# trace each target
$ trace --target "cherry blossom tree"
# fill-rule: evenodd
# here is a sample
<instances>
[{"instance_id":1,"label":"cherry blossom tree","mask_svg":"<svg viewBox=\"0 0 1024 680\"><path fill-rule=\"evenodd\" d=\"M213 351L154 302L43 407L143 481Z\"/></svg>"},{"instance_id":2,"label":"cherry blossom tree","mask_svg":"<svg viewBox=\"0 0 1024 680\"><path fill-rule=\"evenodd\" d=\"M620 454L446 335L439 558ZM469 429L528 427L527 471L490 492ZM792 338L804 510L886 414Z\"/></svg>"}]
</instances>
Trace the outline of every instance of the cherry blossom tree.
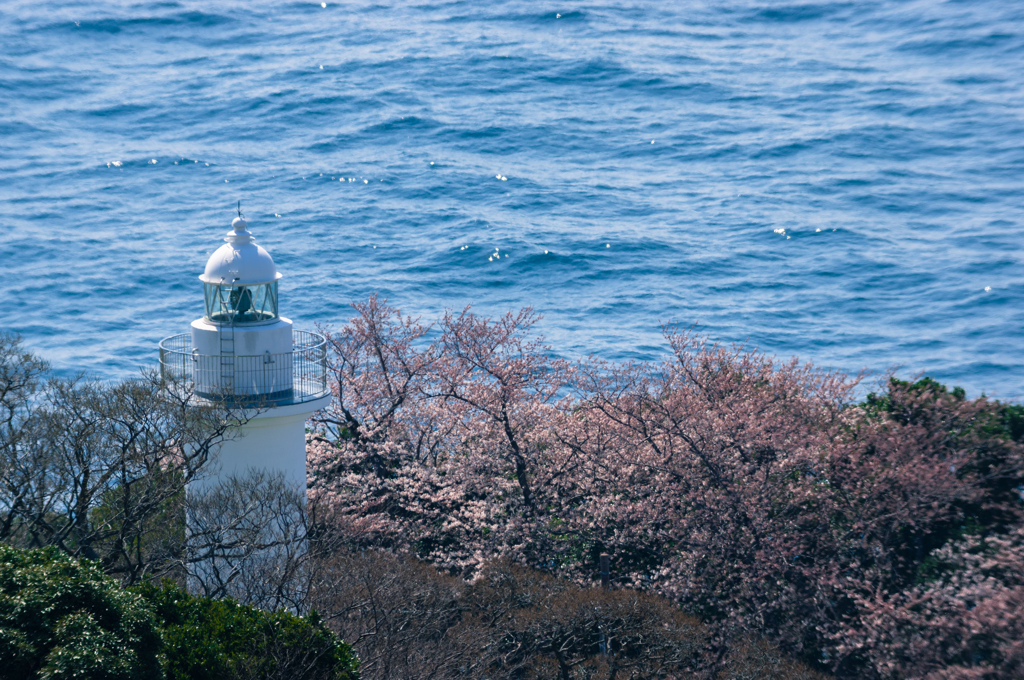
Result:
<instances>
[{"instance_id":1,"label":"cherry blossom tree","mask_svg":"<svg viewBox=\"0 0 1024 680\"><path fill-rule=\"evenodd\" d=\"M538 485L545 485L544 451L549 435L548 415L555 409L562 364L549 358L543 346L526 335L537 317L529 310L491 322L469 312L445 317L430 339L431 329L374 299L355 307L360 315L339 332L326 332L333 352L334 404L315 419L316 431L309 437L310 493L337 510L338 523L358 541L408 550L445 568L468 574L493 555L508 554L528 562L539 557L534 538L543 514Z\"/></svg>"},{"instance_id":2,"label":"cherry blossom tree","mask_svg":"<svg viewBox=\"0 0 1024 680\"><path fill-rule=\"evenodd\" d=\"M529 309L491 321L464 310L428 327L371 297L347 326L329 334L335 399L309 436L310 493L334 514L333 527L352 543L410 553L454 574L474 578L499 556L583 584L593 583L599 554L611 555L614 585L666 596L709 623L721 660L737 635L767 635L789 652L841 675L871 677L1012 677L1022 637L1011 616L1001 616L1018 601L1023 570L1016 535L1024 524L1023 409L965 395L926 379L911 383L890 379L882 392L857 402L860 378L709 341L694 332L665 329L670 354L663 362L611 365L592 359L569 365L532 333L537 317ZM1002 641L982 646L988 630ZM934 675L956 667L969 675ZM920 612L943 612L934 622Z\"/></svg>"}]
</instances>

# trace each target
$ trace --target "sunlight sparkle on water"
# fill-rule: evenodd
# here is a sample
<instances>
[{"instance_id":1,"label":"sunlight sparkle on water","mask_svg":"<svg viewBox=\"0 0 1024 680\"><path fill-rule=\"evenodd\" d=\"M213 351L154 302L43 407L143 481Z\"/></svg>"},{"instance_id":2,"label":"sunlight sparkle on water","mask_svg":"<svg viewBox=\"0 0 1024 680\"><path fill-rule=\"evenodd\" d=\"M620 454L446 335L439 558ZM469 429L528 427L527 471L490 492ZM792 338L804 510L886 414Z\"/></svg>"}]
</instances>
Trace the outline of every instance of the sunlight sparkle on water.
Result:
<instances>
[{"instance_id":1,"label":"sunlight sparkle on water","mask_svg":"<svg viewBox=\"0 0 1024 680\"><path fill-rule=\"evenodd\" d=\"M1005 97L1024 91L1024 58L1012 3L915 3L921 11L901 12L899 0L846 6L830 2L828 11L765 11L760 3L661 3L655 16L613 3L594 13L571 7L549 28L528 10L482 14L475 29L452 19L452 3L389 3L330 15L332 27L308 8L331 9L328 0L293 3L233 3L230 25L182 11L178 3L108 3L101 25L54 20L50 3L3 2L19 29L4 33L4 58L19 75L5 87L3 228L0 261L11 301L4 324L63 370L119 379L154 361L153 339L183 324L196 308L193 272L233 218L237 197L281 224L255 235L319 293L289 298L289 314L307 324L347 320L346 303L380 291L426 319L471 301L482 314L532 305L545 314L542 332L565 357L595 353L610 361L656 359L663 343L659 319L695 322L724 342L749 340L766 351L852 371L900 365L969 389L1023 400L1024 310L1016 294L1024 276L1018 198L1024 189L1024 158L988 156L1024 130ZM123 234L105 225L111 215L161 213L164 237L131 242L132 256L161 293L160 312L124 325L122 288L89 285L96 271L121 266ZM518 244L523 258L504 269L453 277L445 257L422 257L438 246L476 257L491 237ZM320 192L316 179L369 185L368 176L329 174L318 166L388 173L389 188L364 194ZM497 161L525 170L515 193L482 191L475 179ZM628 244L602 262L589 262L595 236L626 229ZM62 266L65 283L55 289L32 282L69 246L82 254ZM185 171L183 152L211 156L212 177ZM305 72L317 52L334 60L330 83ZM370 233L395 245L379 260L360 251ZM658 145L649 132L665 132L669 148L650 157L631 145ZM120 48L129 46L144 72L124 73ZM411 252L418 264L415 278L390 273ZM89 79L36 66L74 63ZM89 290L89 324L80 323L81 290ZM157 173L154 152L167 153L173 168ZM190 60L167 47L187 35ZM773 249L764 232L800 243ZM949 44L966 24L978 39ZM125 75L131 96L108 90ZM849 65L870 63L870 75L854 75ZM888 293L892 280L916 303ZM512 257L491 247L489 264ZM496 168L490 177L504 185L513 179ZM96 178L96 161L117 174ZM542 245L558 240L565 258ZM288 205L288 220L268 207ZM128 158L101 160L113 151Z\"/></svg>"}]
</instances>

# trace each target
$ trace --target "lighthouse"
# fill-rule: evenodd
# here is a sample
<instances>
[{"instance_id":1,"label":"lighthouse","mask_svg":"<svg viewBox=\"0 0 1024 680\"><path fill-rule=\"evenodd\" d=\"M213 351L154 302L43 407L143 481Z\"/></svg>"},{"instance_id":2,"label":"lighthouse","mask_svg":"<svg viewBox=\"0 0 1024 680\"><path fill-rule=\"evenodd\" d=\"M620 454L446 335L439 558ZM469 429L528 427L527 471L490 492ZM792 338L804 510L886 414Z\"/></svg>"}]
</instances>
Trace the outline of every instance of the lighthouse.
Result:
<instances>
[{"instance_id":1,"label":"lighthouse","mask_svg":"<svg viewBox=\"0 0 1024 680\"><path fill-rule=\"evenodd\" d=\"M294 329L292 320L280 315L279 283L282 277L269 253L256 243L245 219L237 217L221 246L212 253L201 276L204 315L191 323L190 332L165 338L160 344L161 369L165 376L192 381L196 399L223 405L244 415L244 423L225 441L212 465L213 474L195 482L199 488L256 470L283 475L285 482L301 490L305 498L306 479L305 422L312 413L328 405L330 398L326 378L326 343L324 337L314 332Z\"/></svg>"}]
</instances>

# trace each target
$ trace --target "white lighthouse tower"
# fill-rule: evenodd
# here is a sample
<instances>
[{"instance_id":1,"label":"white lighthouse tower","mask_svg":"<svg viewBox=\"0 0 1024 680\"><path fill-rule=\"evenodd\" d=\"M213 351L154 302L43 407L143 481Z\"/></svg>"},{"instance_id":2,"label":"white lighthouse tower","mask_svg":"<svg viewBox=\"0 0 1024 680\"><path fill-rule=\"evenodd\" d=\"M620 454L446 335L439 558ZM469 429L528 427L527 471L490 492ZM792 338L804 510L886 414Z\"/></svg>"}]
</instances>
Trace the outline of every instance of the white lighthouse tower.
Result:
<instances>
[{"instance_id":1,"label":"white lighthouse tower","mask_svg":"<svg viewBox=\"0 0 1024 680\"><path fill-rule=\"evenodd\" d=\"M205 314L191 323L190 333L171 336L160 343L161 367L165 373L192 380L197 397L244 411L249 418L230 441L225 441L213 466L216 474L196 483L203 486L255 469L283 474L286 482L301 489L305 498L306 476L305 422L310 415L330 403L326 380L326 350L324 337L314 332L295 330L291 320L280 315L278 286L281 276L267 251L256 244L244 218L235 218L223 244L211 255L199 279L203 282Z\"/></svg>"}]
</instances>

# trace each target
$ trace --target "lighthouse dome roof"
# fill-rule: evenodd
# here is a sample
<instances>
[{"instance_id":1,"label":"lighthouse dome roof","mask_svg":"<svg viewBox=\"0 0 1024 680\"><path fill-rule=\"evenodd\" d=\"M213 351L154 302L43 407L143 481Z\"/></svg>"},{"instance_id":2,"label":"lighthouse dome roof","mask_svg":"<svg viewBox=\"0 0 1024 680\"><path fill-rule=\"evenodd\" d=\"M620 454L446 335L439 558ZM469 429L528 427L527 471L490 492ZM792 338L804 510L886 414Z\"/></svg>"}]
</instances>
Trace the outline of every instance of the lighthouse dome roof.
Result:
<instances>
[{"instance_id":1,"label":"lighthouse dome roof","mask_svg":"<svg viewBox=\"0 0 1024 680\"><path fill-rule=\"evenodd\" d=\"M232 231L228 232L225 239L226 243L216 250L209 259L204 272L199 278L205 283L231 285L250 285L273 282L281 278L271 257L265 249L255 243L252 235L247 228L247 222L239 216L232 221Z\"/></svg>"}]
</instances>

